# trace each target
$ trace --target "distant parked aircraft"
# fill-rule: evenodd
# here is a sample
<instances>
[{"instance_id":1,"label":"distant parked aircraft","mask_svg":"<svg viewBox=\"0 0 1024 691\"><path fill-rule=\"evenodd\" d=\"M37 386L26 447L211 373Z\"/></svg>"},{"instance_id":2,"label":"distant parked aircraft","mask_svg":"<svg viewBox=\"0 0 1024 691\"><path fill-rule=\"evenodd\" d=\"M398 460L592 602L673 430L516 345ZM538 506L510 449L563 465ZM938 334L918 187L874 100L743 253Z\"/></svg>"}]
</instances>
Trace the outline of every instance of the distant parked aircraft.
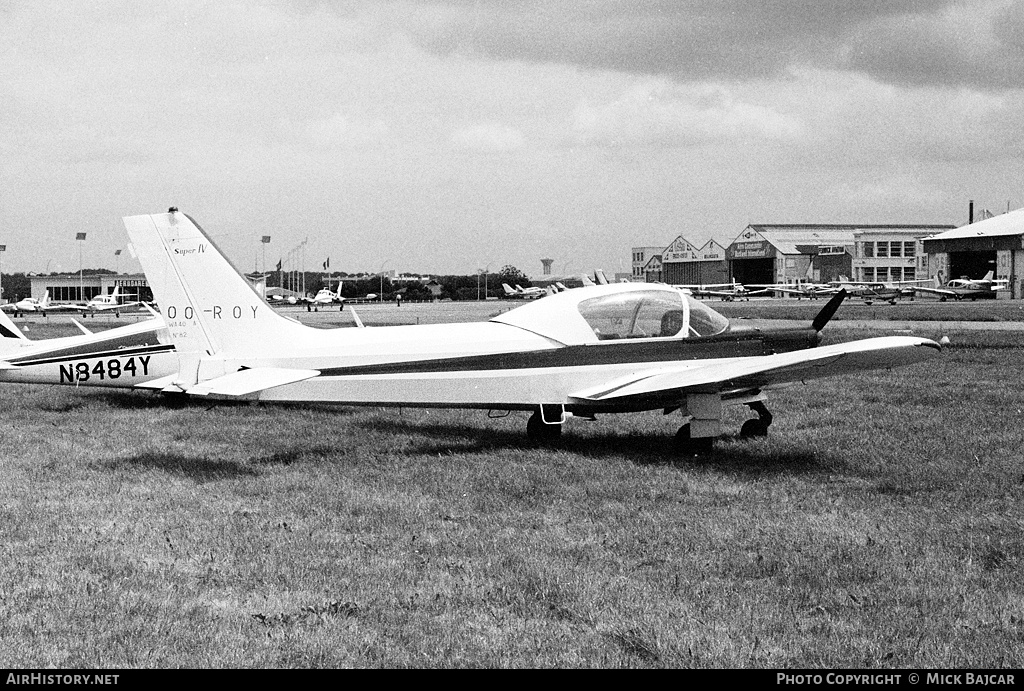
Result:
<instances>
[{"instance_id":1,"label":"distant parked aircraft","mask_svg":"<svg viewBox=\"0 0 1024 691\"><path fill-rule=\"evenodd\" d=\"M760 296L772 294L770 290L764 289L751 289L739 283L726 283L722 284L684 284L676 285L677 288L687 288L695 297L716 297L726 301L733 301L737 299L749 300L751 296Z\"/></svg>"},{"instance_id":2,"label":"distant parked aircraft","mask_svg":"<svg viewBox=\"0 0 1024 691\"><path fill-rule=\"evenodd\" d=\"M970 279L966 277L950 280L945 287L940 286L938 276L935 277L933 287L920 286L915 288L915 292L939 296L940 301L945 301L950 298L957 300L968 299L972 300L983 299L991 299L996 297L996 291L1009 289L1009 281L1005 279L994 279L994 271L989 271L982 279Z\"/></svg>"},{"instance_id":3,"label":"distant parked aircraft","mask_svg":"<svg viewBox=\"0 0 1024 691\"><path fill-rule=\"evenodd\" d=\"M524 288L517 284L514 289L504 282L502 285L506 298L517 299L533 299L543 297L548 294L543 288L535 287Z\"/></svg>"},{"instance_id":4,"label":"distant parked aircraft","mask_svg":"<svg viewBox=\"0 0 1024 691\"><path fill-rule=\"evenodd\" d=\"M25 314L42 314L64 312L84 312L87 308L83 305L64 303L54 303L50 301L48 289L41 300L33 297L28 297L16 302L3 305L1 309L5 312L13 313L15 317Z\"/></svg>"},{"instance_id":5,"label":"distant parked aircraft","mask_svg":"<svg viewBox=\"0 0 1024 691\"><path fill-rule=\"evenodd\" d=\"M91 313L104 312L113 311L119 318L121 309L127 307L136 306L140 304L138 301L123 303L119 302L119 286L115 286L113 291L109 294L102 294L96 296L86 303L83 312L83 317Z\"/></svg>"}]
</instances>

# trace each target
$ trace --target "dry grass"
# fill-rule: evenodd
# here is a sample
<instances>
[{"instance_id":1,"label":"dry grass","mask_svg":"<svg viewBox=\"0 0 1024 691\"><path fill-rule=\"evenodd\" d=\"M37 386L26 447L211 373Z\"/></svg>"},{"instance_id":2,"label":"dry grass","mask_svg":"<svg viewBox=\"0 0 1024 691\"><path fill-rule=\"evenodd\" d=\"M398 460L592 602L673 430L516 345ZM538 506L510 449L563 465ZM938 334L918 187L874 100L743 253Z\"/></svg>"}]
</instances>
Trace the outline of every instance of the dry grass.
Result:
<instances>
[{"instance_id":1,"label":"dry grass","mask_svg":"<svg viewBox=\"0 0 1024 691\"><path fill-rule=\"evenodd\" d=\"M1020 370L1024 338L1011 333L965 334L938 360L902 370L818 381L781 390L770 401L777 421L768 440L744 441L727 435L712 458L681 461L669 451L678 419L655 412L574 422L557 448L535 449L524 442L525 415L489 421L484 414L442 411L175 405L142 393L5 385L0 525L5 537L0 572L0 664L9 667L1017 667L1024 656L1024 467ZM729 429L737 430L743 414L730 408Z\"/></svg>"}]
</instances>

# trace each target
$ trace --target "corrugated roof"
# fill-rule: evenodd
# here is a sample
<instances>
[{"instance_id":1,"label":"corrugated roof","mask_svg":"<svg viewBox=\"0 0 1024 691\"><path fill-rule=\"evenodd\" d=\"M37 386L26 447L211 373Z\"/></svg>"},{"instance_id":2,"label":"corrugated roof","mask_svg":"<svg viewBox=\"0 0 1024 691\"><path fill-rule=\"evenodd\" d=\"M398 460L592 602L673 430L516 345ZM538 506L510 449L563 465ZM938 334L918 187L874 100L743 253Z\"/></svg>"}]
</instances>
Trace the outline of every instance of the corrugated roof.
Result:
<instances>
[{"instance_id":1,"label":"corrugated roof","mask_svg":"<svg viewBox=\"0 0 1024 691\"><path fill-rule=\"evenodd\" d=\"M977 237L988 237L1024 235L1024 209L1019 209L1011 212L962 226L928 237L927 240L940 240L959 239Z\"/></svg>"},{"instance_id":2,"label":"corrugated roof","mask_svg":"<svg viewBox=\"0 0 1024 691\"><path fill-rule=\"evenodd\" d=\"M948 226L926 225L868 224L784 224L750 224L748 228L758 232L782 254L801 254L796 246L817 245L853 245L855 232L866 230L914 230L933 231ZM740 241L741 235L733 242Z\"/></svg>"}]
</instances>

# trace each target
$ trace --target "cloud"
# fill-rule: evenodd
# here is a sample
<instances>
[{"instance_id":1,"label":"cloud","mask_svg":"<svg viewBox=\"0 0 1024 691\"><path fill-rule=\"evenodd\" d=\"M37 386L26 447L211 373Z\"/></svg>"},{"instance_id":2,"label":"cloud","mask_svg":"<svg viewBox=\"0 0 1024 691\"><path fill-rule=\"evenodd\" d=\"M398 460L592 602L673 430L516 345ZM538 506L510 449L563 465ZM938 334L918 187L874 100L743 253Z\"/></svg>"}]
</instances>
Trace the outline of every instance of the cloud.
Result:
<instances>
[{"instance_id":1,"label":"cloud","mask_svg":"<svg viewBox=\"0 0 1024 691\"><path fill-rule=\"evenodd\" d=\"M837 52L836 67L862 72L877 80L898 85L967 87L990 90L1018 89L1024 87L1024 7L1019 3L995 2L980 2L945 8L940 12L925 14L910 14L862 23L851 30Z\"/></svg>"},{"instance_id":2,"label":"cloud","mask_svg":"<svg viewBox=\"0 0 1024 691\"><path fill-rule=\"evenodd\" d=\"M461 129L452 134L452 140L455 145L461 148L493 152L510 151L522 148L527 144L525 138L519 130L505 125L494 123L487 123Z\"/></svg>"},{"instance_id":3,"label":"cloud","mask_svg":"<svg viewBox=\"0 0 1024 691\"><path fill-rule=\"evenodd\" d=\"M360 122L339 112L328 118L311 120L297 125L286 120L282 126L298 131L312 144L319 147L340 147L369 146L382 143L387 138L388 130L386 123L380 122Z\"/></svg>"},{"instance_id":4,"label":"cloud","mask_svg":"<svg viewBox=\"0 0 1024 691\"><path fill-rule=\"evenodd\" d=\"M791 138L800 134L802 127L798 120L766 106L743 101L721 86L701 86L683 87L664 80L649 80L634 87L612 102L596 106L583 104L577 109L573 126L577 140L585 144L681 146L740 139L774 140Z\"/></svg>"}]
</instances>

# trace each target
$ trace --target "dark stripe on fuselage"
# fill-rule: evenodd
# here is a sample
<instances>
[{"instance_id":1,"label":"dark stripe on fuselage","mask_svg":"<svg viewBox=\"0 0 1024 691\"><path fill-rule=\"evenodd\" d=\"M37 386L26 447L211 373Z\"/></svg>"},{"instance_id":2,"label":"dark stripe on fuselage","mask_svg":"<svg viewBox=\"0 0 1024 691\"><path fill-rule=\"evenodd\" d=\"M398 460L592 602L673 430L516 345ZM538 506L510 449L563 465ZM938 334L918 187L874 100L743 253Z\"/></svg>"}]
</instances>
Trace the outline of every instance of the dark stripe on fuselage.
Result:
<instances>
[{"instance_id":1,"label":"dark stripe on fuselage","mask_svg":"<svg viewBox=\"0 0 1024 691\"><path fill-rule=\"evenodd\" d=\"M174 347L170 345L161 345L144 345L137 347L121 347L99 351L92 351L76 349L74 353L65 353L58 355L48 353L44 356L30 357L7 360L10 364L20 367L65 363L71 361L79 361L87 359L99 359L113 357L127 357L141 355L148 355L173 351Z\"/></svg>"},{"instance_id":2,"label":"dark stripe on fuselage","mask_svg":"<svg viewBox=\"0 0 1024 691\"><path fill-rule=\"evenodd\" d=\"M818 333L809 329L771 332L752 331L697 338L672 340L624 340L593 345L571 346L549 350L505 353L321 369L321 376L337 376L482 371L605 365L629 363L667 363L707 359L757 356L809 348L818 344Z\"/></svg>"},{"instance_id":3,"label":"dark stripe on fuselage","mask_svg":"<svg viewBox=\"0 0 1024 691\"><path fill-rule=\"evenodd\" d=\"M18 365L28 363L41 365L41 361L50 362L71 359L83 359L91 357L108 356L113 350L115 355L133 349L143 348L148 349L172 349L173 345L160 343L156 328L133 334L112 336L108 338L98 338L62 347L55 347L51 350L27 354L5 359L12 364ZM45 347L45 340L38 344Z\"/></svg>"}]
</instances>

